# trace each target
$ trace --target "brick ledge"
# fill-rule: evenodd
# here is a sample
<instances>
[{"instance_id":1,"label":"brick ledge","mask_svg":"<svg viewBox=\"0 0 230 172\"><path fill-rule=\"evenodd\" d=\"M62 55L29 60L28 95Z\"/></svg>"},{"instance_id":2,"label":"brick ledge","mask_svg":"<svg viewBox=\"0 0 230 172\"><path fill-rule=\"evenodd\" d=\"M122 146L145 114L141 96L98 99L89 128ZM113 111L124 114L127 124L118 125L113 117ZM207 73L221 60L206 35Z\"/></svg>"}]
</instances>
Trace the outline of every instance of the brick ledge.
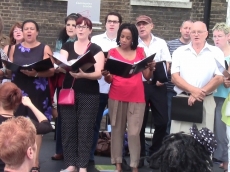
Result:
<instances>
[{"instance_id":1,"label":"brick ledge","mask_svg":"<svg viewBox=\"0 0 230 172\"><path fill-rule=\"evenodd\" d=\"M182 0L176 0L178 1L172 0L130 0L130 5L134 5L147 6L154 6L165 7L182 8L192 8L192 2L188 2L188 0L184 0L187 2L182 2Z\"/></svg>"}]
</instances>

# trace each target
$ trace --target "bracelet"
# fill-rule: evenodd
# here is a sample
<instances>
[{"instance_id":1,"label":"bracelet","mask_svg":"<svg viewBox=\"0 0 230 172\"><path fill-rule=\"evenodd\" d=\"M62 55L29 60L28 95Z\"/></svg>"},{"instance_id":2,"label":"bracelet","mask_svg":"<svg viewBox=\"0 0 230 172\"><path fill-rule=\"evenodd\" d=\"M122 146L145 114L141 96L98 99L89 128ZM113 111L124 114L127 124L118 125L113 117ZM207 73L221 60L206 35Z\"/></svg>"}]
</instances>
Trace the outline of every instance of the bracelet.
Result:
<instances>
[{"instance_id":1,"label":"bracelet","mask_svg":"<svg viewBox=\"0 0 230 172\"><path fill-rule=\"evenodd\" d=\"M38 77L38 71L35 76L36 77Z\"/></svg>"}]
</instances>

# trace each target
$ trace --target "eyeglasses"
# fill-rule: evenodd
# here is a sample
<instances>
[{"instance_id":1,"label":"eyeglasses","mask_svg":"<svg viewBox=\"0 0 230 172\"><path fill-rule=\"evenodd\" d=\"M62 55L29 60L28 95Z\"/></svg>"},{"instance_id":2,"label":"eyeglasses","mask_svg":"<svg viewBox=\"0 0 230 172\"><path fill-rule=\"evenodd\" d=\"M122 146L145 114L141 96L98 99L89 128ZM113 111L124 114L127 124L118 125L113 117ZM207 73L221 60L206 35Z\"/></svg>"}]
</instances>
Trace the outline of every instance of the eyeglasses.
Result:
<instances>
[{"instance_id":1,"label":"eyeglasses","mask_svg":"<svg viewBox=\"0 0 230 172\"><path fill-rule=\"evenodd\" d=\"M77 25L76 28L79 29L83 29L84 30L85 29L89 27L85 25L83 26Z\"/></svg>"},{"instance_id":2,"label":"eyeglasses","mask_svg":"<svg viewBox=\"0 0 230 172\"><path fill-rule=\"evenodd\" d=\"M197 34L198 35L202 34L203 33L208 31L203 31L199 30L197 31L191 31L190 33L193 35Z\"/></svg>"},{"instance_id":3,"label":"eyeglasses","mask_svg":"<svg viewBox=\"0 0 230 172\"><path fill-rule=\"evenodd\" d=\"M112 24L113 23L114 24L118 24L119 22L120 21L112 20L107 20L107 23Z\"/></svg>"},{"instance_id":4,"label":"eyeglasses","mask_svg":"<svg viewBox=\"0 0 230 172\"><path fill-rule=\"evenodd\" d=\"M15 33L22 32L22 29L16 29L12 31Z\"/></svg>"}]
</instances>

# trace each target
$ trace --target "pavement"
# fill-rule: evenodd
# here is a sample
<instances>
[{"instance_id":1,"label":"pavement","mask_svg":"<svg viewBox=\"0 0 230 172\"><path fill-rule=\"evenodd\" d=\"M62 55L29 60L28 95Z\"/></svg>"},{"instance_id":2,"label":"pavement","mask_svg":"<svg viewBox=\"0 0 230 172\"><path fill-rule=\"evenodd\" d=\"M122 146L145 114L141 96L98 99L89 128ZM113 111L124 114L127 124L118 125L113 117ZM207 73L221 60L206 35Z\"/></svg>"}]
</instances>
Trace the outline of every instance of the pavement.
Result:
<instances>
[{"instance_id":1,"label":"pavement","mask_svg":"<svg viewBox=\"0 0 230 172\"><path fill-rule=\"evenodd\" d=\"M55 145L54 134L53 132L43 136L43 141L40 154L40 162L41 172L60 172L60 170L65 168L64 163L63 161L57 161L51 160L51 156L54 154L55 150ZM101 167L101 165L111 165L110 160L110 158L108 157L96 156L95 159L95 163ZM145 162L145 166L143 168L139 169L139 172L161 172L158 170L153 170L149 168L148 167L147 162ZM213 172L223 172L223 169L218 168L218 164L214 164ZM129 161L129 157L126 157L127 161ZM113 166L109 166L111 167ZM103 172L105 172L104 170Z\"/></svg>"}]
</instances>

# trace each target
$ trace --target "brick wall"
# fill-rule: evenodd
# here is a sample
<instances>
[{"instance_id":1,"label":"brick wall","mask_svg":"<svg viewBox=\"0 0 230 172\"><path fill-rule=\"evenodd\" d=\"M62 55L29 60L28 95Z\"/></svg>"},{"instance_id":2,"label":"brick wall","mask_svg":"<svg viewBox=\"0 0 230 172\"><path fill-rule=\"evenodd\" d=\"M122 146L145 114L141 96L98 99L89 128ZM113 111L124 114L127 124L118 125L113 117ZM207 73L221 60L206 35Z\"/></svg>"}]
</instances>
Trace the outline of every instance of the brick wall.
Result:
<instances>
[{"instance_id":1,"label":"brick wall","mask_svg":"<svg viewBox=\"0 0 230 172\"><path fill-rule=\"evenodd\" d=\"M15 21L22 21L26 19L33 19L37 21L40 27L39 40L53 47L59 31L64 25L64 19L66 15L67 7L67 1L40 0L0 0L0 13L5 21L4 25L5 25L4 33L8 34L10 28ZM154 34L167 40L173 39L179 36L179 28L182 21L188 19L199 20L203 20L204 6L204 0L190 0L193 4L193 9L172 8L160 7L138 6L130 6L129 0L101 0L101 14L100 19L104 26L104 18L109 11L118 11L123 17L124 22L134 22L136 17L140 14L145 14L150 16L153 20L155 25ZM210 25L210 30L216 22L225 22L226 18L227 5L226 0L212 0L211 16ZM104 32L104 28L101 30L96 30L92 33L94 34L100 33Z\"/></svg>"}]
</instances>

